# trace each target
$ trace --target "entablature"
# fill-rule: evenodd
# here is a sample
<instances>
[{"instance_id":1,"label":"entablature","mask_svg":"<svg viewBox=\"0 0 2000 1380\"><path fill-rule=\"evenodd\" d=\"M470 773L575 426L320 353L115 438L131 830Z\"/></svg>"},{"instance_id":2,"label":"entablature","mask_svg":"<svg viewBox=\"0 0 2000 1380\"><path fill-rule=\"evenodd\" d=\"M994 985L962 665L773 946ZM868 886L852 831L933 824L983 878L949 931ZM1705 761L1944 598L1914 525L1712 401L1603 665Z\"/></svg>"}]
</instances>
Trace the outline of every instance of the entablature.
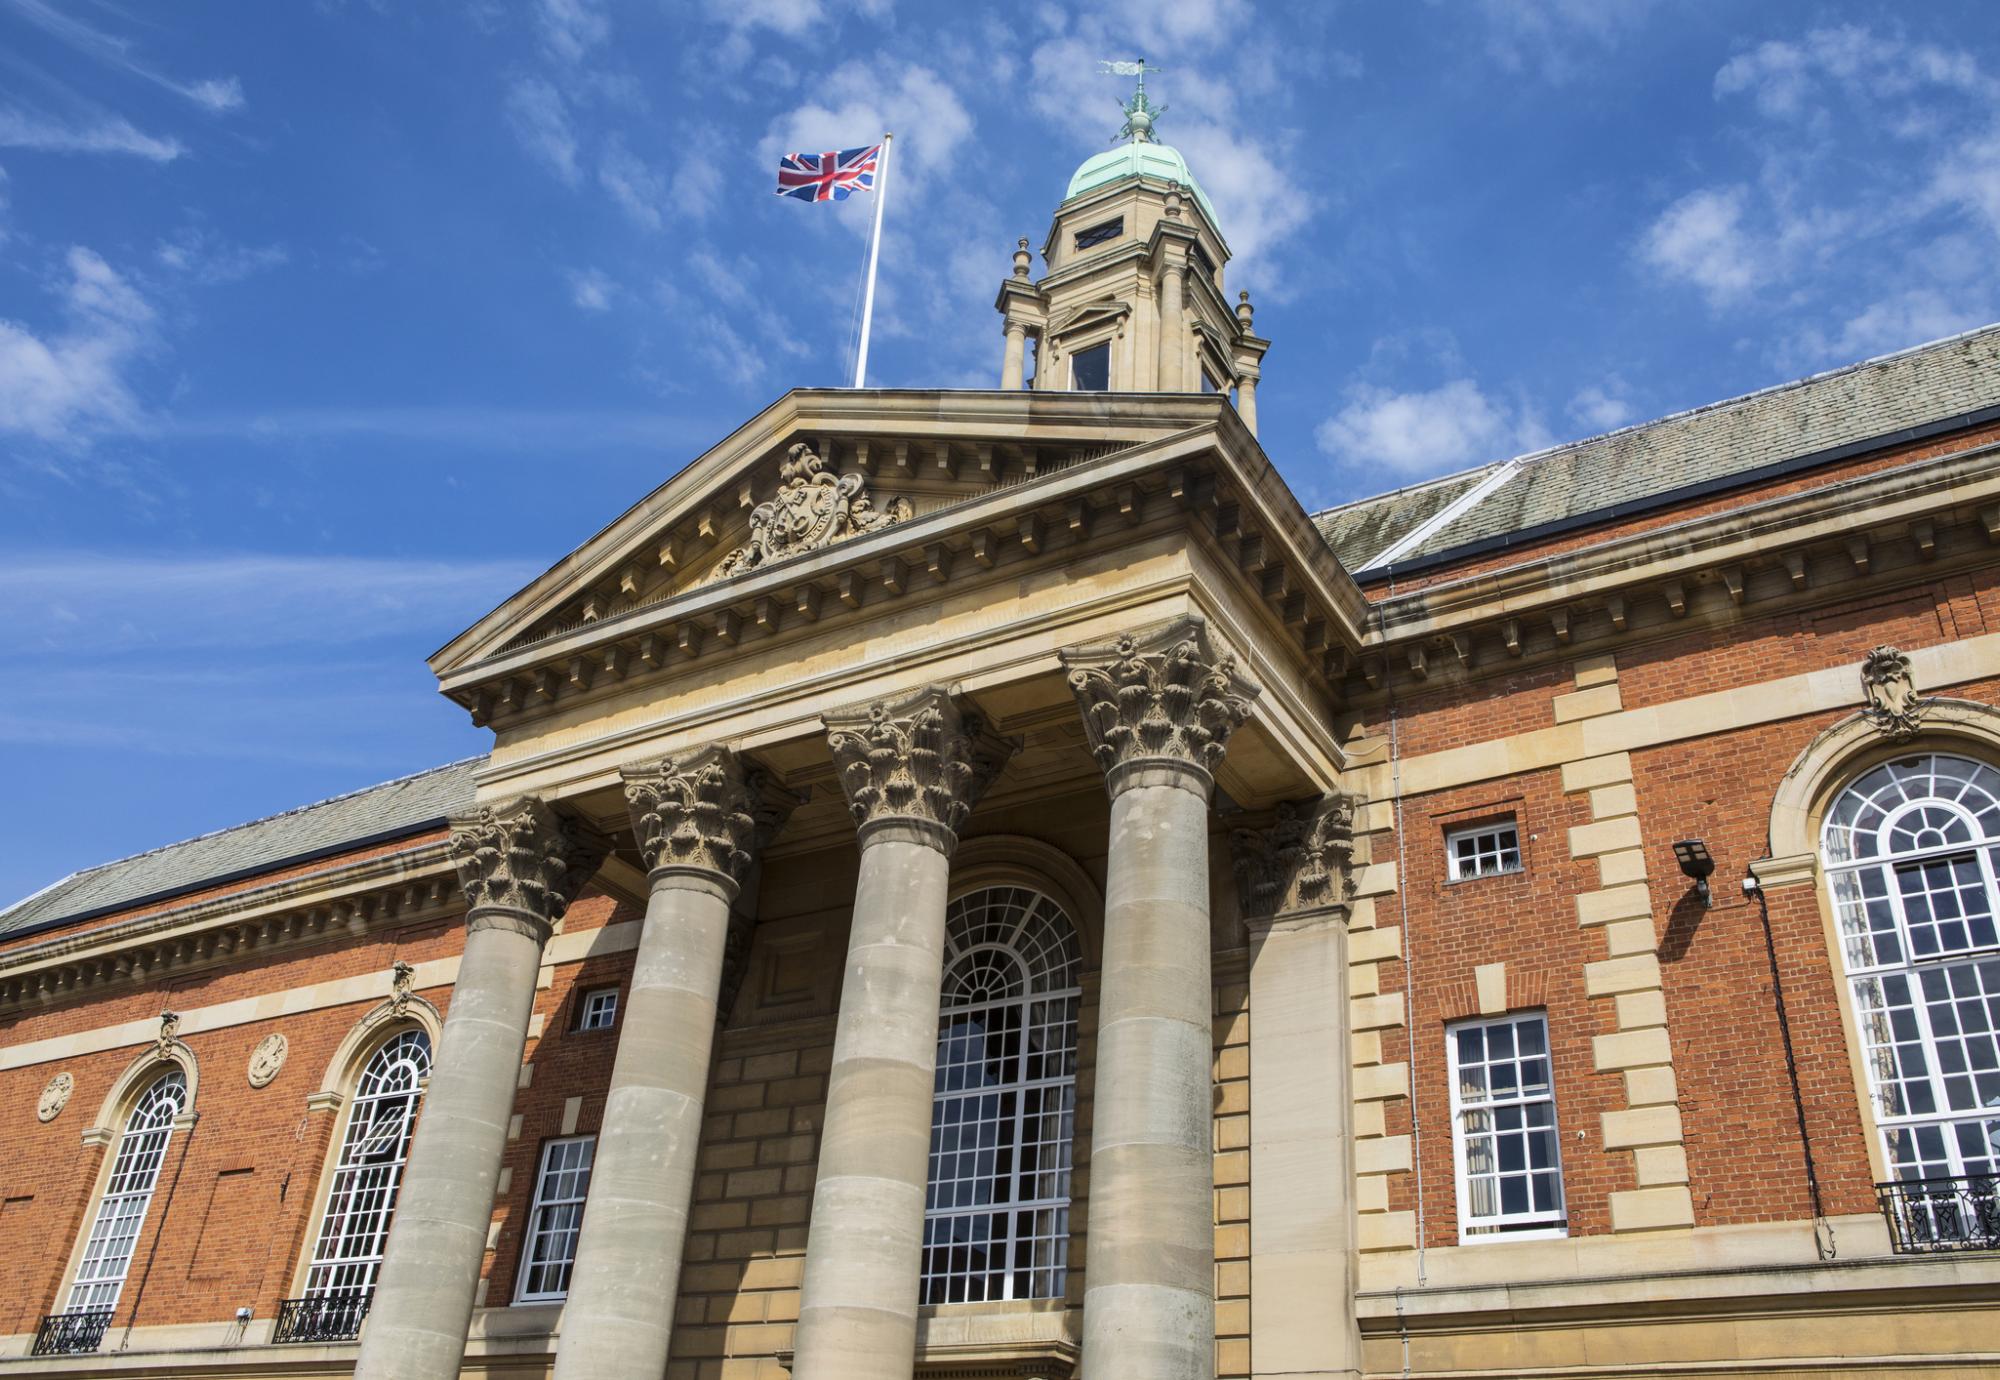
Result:
<instances>
[{"instance_id":1,"label":"entablature","mask_svg":"<svg viewBox=\"0 0 2000 1380\"><path fill-rule=\"evenodd\" d=\"M1684 632L1687 627L1793 610L1937 578L1959 568L1990 565L2000 537L2000 446L1982 446L1947 458L1928 458L1791 494L1752 501L1655 529L1423 588L1373 604L1363 648L1331 671L1353 698L1511 672L1534 662L1609 650Z\"/></svg>"}]
</instances>

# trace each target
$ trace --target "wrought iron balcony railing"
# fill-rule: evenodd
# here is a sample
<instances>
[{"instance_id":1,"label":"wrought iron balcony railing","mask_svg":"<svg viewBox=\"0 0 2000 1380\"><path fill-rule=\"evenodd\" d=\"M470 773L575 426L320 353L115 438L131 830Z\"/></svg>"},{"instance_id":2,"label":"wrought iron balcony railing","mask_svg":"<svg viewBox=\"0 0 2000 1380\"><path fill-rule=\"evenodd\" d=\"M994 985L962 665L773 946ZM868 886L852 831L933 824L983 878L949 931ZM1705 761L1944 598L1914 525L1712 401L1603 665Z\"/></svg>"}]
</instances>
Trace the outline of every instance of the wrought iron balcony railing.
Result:
<instances>
[{"instance_id":1,"label":"wrought iron balcony railing","mask_svg":"<svg viewBox=\"0 0 2000 1380\"><path fill-rule=\"evenodd\" d=\"M95 1352L99 1346L113 1316L112 1309L91 1309L46 1315L41 1321L31 1354L37 1356Z\"/></svg>"},{"instance_id":2,"label":"wrought iron balcony railing","mask_svg":"<svg viewBox=\"0 0 2000 1380\"><path fill-rule=\"evenodd\" d=\"M1990 1173L1876 1184L1879 1202L1886 1219L1896 1253L1918 1253L2000 1249L2000 1175Z\"/></svg>"},{"instance_id":3,"label":"wrought iron balcony railing","mask_svg":"<svg viewBox=\"0 0 2000 1380\"><path fill-rule=\"evenodd\" d=\"M358 1336L372 1298L372 1290L357 1290L280 1300L273 1339L274 1343L324 1343L352 1340Z\"/></svg>"}]
</instances>

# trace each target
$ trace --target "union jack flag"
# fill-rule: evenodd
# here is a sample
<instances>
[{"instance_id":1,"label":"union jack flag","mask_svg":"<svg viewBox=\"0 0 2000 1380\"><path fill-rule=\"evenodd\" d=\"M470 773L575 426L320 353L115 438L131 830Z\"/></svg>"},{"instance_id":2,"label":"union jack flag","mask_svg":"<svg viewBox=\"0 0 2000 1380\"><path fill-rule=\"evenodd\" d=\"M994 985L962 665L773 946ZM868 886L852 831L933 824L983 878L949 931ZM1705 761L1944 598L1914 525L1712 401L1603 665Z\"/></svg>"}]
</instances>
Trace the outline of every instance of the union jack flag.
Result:
<instances>
[{"instance_id":1,"label":"union jack flag","mask_svg":"<svg viewBox=\"0 0 2000 1380\"><path fill-rule=\"evenodd\" d=\"M776 194L808 201L845 200L853 191L874 189L881 144L869 147L822 153L789 153L781 157Z\"/></svg>"}]
</instances>

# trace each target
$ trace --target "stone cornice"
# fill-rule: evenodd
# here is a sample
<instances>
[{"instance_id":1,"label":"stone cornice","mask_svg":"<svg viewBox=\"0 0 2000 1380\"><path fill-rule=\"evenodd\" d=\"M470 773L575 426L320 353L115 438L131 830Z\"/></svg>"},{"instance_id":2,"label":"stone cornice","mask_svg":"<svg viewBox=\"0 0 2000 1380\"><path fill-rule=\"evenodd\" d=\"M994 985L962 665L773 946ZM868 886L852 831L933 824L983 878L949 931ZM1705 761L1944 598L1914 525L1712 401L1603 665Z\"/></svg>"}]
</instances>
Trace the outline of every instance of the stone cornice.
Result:
<instances>
[{"instance_id":1,"label":"stone cornice","mask_svg":"<svg viewBox=\"0 0 2000 1380\"><path fill-rule=\"evenodd\" d=\"M1358 643L1367 605L1227 402L1206 410L1211 425L1131 446L1019 484L991 490L897 524L732 580L696 586L670 598L497 655L444 679L444 690L496 724L509 724L627 687L632 679L702 660L704 671L739 645L761 647L773 636L870 617L908 594L1052 558L1182 523L1219 546L1224 559L1267 607L1275 638L1289 640L1314 679Z\"/></svg>"},{"instance_id":2,"label":"stone cornice","mask_svg":"<svg viewBox=\"0 0 2000 1380\"><path fill-rule=\"evenodd\" d=\"M464 903L442 838L404 850L181 905L72 934L62 934L0 954L0 1015L151 981L331 939L461 914Z\"/></svg>"},{"instance_id":3,"label":"stone cornice","mask_svg":"<svg viewBox=\"0 0 2000 1380\"><path fill-rule=\"evenodd\" d=\"M1691 617L1727 618L1754 604L1761 613L1844 598L1903 579L1931 580L1954 566L1990 563L2000 534L2000 446L1983 446L1946 459L1932 458L1790 494L1755 501L1551 556L1426 587L1377 604L1362 650L1341 672L1352 675L1351 693L1517 668L1523 656L1564 656L1627 645L1642 632L1671 636Z\"/></svg>"}]
</instances>

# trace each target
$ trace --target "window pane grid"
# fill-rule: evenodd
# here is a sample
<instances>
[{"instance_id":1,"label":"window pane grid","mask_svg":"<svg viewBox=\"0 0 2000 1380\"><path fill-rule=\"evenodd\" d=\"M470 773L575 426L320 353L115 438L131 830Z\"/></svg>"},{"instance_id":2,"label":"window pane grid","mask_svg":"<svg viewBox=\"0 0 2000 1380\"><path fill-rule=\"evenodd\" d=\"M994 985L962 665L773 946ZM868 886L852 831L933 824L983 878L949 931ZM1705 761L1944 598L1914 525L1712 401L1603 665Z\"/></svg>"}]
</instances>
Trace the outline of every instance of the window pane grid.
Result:
<instances>
[{"instance_id":1,"label":"window pane grid","mask_svg":"<svg viewBox=\"0 0 2000 1380\"><path fill-rule=\"evenodd\" d=\"M528 1232L519 1297L522 1301L553 1300L567 1295L594 1157L594 1135L549 1142L544 1150Z\"/></svg>"},{"instance_id":2,"label":"window pane grid","mask_svg":"<svg viewBox=\"0 0 2000 1380\"><path fill-rule=\"evenodd\" d=\"M1889 1164L1895 1177L1904 1181L1992 1173L2000 1158L2000 945L1995 918L1995 844L2000 841L2000 772L1968 759L1932 754L1894 760L1863 774L1828 810L1822 833L1822 851L1854 1002L1863 1058Z\"/></svg>"},{"instance_id":3,"label":"window pane grid","mask_svg":"<svg viewBox=\"0 0 2000 1380\"><path fill-rule=\"evenodd\" d=\"M1517 826L1509 824L1453 832L1446 836L1449 877L1455 881L1522 870Z\"/></svg>"},{"instance_id":4,"label":"window pane grid","mask_svg":"<svg viewBox=\"0 0 2000 1380\"><path fill-rule=\"evenodd\" d=\"M585 994L578 1026L578 1030L587 1031L607 1028L615 1023L619 993L615 987L593 991Z\"/></svg>"},{"instance_id":5,"label":"window pane grid","mask_svg":"<svg viewBox=\"0 0 2000 1380\"><path fill-rule=\"evenodd\" d=\"M1566 1223L1545 1016L1531 1014L1455 1025L1448 1032L1462 1233L1468 1237L1503 1232L1562 1231Z\"/></svg>"},{"instance_id":6,"label":"window pane grid","mask_svg":"<svg viewBox=\"0 0 2000 1380\"><path fill-rule=\"evenodd\" d=\"M307 1277L306 1296L373 1291L408 1155L421 1093L421 1080L430 1073L431 1051L428 1036L419 1029L399 1033L371 1057L358 1083Z\"/></svg>"},{"instance_id":7,"label":"window pane grid","mask_svg":"<svg viewBox=\"0 0 2000 1380\"><path fill-rule=\"evenodd\" d=\"M186 1109L186 1078L177 1068L154 1082L134 1106L119 1141L110 1175L68 1300L68 1311L104 1310L116 1305L165 1158L174 1119Z\"/></svg>"},{"instance_id":8,"label":"window pane grid","mask_svg":"<svg viewBox=\"0 0 2000 1380\"><path fill-rule=\"evenodd\" d=\"M1072 1155L1080 956L1070 922L1049 899L1027 888L994 887L955 901L948 916L945 984L941 1011L925 1227L922 1299L926 1304L1062 1296L1065 1286Z\"/></svg>"}]
</instances>

